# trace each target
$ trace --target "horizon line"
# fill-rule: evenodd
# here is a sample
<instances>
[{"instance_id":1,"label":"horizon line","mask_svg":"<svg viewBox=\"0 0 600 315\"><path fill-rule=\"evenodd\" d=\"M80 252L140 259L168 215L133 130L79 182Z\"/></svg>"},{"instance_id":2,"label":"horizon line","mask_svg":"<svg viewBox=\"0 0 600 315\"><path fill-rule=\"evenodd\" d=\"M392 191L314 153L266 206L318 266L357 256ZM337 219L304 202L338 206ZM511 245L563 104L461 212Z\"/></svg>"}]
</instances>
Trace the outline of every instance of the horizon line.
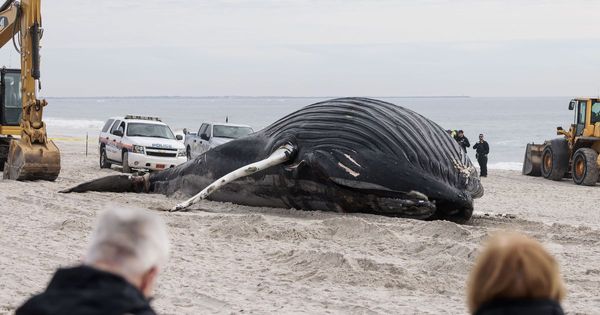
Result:
<instances>
[{"instance_id":1,"label":"horizon line","mask_svg":"<svg viewBox=\"0 0 600 315\"><path fill-rule=\"evenodd\" d=\"M165 95L151 96L145 95L147 96L45 96L49 99L56 99L60 98L65 99L88 99L103 98L118 99L141 98L195 98L199 99L220 98L297 98L301 99L306 98L343 98L349 96L296 96L274 95L255 96L241 95L228 95L196 96L174 95ZM471 98L471 96L465 95L439 95L431 96L415 95L413 96L350 96L353 97L382 98Z\"/></svg>"},{"instance_id":2,"label":"horizon line","mask_svg":"<svg viewBox=\"0 0 600 315\"><path fill-rule=\"evenodd\" d=\"M161 95L153 96L147 95L145 96L46 96L47 99L225 99L229 98L234 99L262 99L273 98L296 99L313 99L317 98L330 99L349 97L359 97L387 99L392 98L400 98L413 99L420 98L424 99L431 98L455 98L459 99L478 98L559 98L574 98L574 96L556 95L530 96L482 96L460 95L434 95L430 96L422 95L394 96L375 96L371 95L367 96L296 96L274 95L255 96L243 95L229 95L197 96L175 95Z\"/></svg>"}]
</instances>

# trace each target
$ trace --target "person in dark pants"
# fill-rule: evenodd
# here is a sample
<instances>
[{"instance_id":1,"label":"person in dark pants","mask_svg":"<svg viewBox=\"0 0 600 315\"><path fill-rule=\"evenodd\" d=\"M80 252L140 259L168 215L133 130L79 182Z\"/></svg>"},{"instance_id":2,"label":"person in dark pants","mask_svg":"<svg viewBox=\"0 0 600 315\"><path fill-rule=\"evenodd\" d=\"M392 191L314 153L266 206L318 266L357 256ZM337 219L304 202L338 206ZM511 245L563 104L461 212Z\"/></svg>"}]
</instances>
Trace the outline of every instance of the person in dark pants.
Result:
<instances>
[{"instance_id":1,"label":"person in dark pants","mask_svg":"<svg viewBox=\"0 0 600 315\"><path fill-rule=\"evenodd\" d=\"M470 148L470 144L468 138L465 137L464 134L463 130L459 130L455 138L455 139L459 144L463 150L465 152L466 152L466 148Z\"/></svg>"},{"instance_id":2,"label":"person in dark pants","mask_svg":"<svg viewBox=\"0 0 600 315\"><path fill-rule=\"evenodd\" d=\"M16 315L57 315L61 314L84 315L120 315L124 314L141 315L152 315L156 314L149 304L149 299L152 294L159 269L164 265L168 255L169 243L165 225L159 217L145 210L135 209L110 209L101 216L92 236L90 245L83 264L78 266L67 268L60 268L54 275L45 291L31 298L16 310Z\"/></svg>"},{"instance_id":3,"label":"person in dark pants","mask_svg":"<svg viewBox=\"0 0 600 315\"><path fill-rule=\"evenodd\" d=\"M479 138L479 142L474 145L473 147L476 151L476 157L480 167L480 177L487 177L487 165L488 159L487 155L489 154L489 147L488 143L484 140L484 135L480 133Z\"/></svg>"}]
</instances>

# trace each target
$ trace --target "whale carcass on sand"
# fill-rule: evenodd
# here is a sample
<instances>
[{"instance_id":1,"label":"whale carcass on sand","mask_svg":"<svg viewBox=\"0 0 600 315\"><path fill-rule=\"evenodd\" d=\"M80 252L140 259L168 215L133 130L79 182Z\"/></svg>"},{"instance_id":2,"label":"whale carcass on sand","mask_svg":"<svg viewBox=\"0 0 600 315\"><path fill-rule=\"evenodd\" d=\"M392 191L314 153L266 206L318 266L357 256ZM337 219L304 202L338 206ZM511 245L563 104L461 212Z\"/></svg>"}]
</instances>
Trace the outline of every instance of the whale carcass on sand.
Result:
<instances>
[{"instance_id":1,"label":"whale carcass on sand","mask_svg":"<svg viewBox=\"0 0 600 315\"><path fill-rule=\"evenodd\" d=\"M365 98L339 98L310 105L288 115L260 131L217 147L177 167L142 176L114 175L84 183L62 192L106 191L121 192L128 191L158 193L169 195L176 193L191 196L203 191L203 196L197 196L181 207L187 207L196 200L210 195L209 199L246 205L344 212L358 212L421 219L445 219L461 222L469 220L473 211L473 199L483 195L483 189L476 171L469 159L453 138L435 123L413 111L383 101Z\"/></svg>"}]
</instances>

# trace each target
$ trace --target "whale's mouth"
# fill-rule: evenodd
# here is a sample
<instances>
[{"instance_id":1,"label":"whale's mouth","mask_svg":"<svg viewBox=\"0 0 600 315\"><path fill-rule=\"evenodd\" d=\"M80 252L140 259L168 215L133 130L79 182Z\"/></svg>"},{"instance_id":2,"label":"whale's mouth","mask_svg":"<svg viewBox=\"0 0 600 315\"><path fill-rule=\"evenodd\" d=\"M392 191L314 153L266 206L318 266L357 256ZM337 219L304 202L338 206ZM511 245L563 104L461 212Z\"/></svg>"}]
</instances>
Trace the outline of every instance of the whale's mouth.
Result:
<instances>
[{"instance_id":1,"label":"whale's mouth","mask_svg":"<svg viewBox=\"0 0 600 315\"><path fill-rule=\"evenodd\" d=\"M376 197L374 205L378 210L379 214L391 216L398 216L409 217L417 219L424 219L432 217L435 213L436 209L435 203L427 200L415 199L392 198L386 197Z\"/></svg>"},{"instance_id":2,"label":"whale's mouth","mask_svg":"<svg viewBox=\"0 0 600 315\"><path fill-rule=\"evenodd\" d=\"M349 180L338 178L330 178L338 187L352 195L348 200L349 208L360 209L361 207L372 209L377 214L389 216L396 216L407 217L417 219L445 219L460 222L464 222L470 218L473 208L469 198L467 194L454 200L448 200L442 199L438 200L432 199L423 193L416 191L403 192L393 190L376 184L358 181ZM363 209L358 212L365 212Z\"/></svg>"},{"instance_id":3,"label":"whale's mouth","mask_svg":"<svg viewBox=\"0 0 600 315\"><path fill-rule=\"evenodd\" d=\"M437 219L448 220L460 223L464 223L470 219L473 211L473 207L471 203L467 202L454 202L443 200L427 200L411 198L410 194L399 198L381 197L375 197L372 204L378 210L378 214L390 216L400 216L418 219Z\"/></svg>"},{"instance_id":4,"label":"whale's mouth","mask_svg":"<svg viewBox=\"0 0 600 315\"><path fill-rule=\"evenodd\" d=\"M343 178L331 177L330 180L348 196L345 208L358 210L360 212L367 212L363 209L370 209L377 214L389 216L396 216L409 217L417 219L425 219L433 216L436 210L435 202L430 201L426 195L415 191L407 192L396 191L380 185L363 181L349 180Z\"/></svg>"}]
</instances>

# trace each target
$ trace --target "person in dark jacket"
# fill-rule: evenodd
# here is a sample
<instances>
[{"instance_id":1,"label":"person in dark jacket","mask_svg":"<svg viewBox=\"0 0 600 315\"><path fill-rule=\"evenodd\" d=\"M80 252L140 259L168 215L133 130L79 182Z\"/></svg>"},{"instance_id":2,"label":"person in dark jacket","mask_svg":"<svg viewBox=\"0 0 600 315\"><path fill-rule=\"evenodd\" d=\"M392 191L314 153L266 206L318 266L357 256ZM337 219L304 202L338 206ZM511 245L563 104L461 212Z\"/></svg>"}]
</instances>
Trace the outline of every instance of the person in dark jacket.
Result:
<instances>
[{"instance_id":1,"label":"person in dark jacket","mask_svg":"<svg viewBox=\"0 0 600 315\"><path fill-rule=\"evenodd\" d=\"M491 238L477 259L468 281L468 305L471 313L477 315L518 315L522 314L533 315L564 315L560 302L565 297L565 290L557 262L543 247L540 243L524 235L515 233L503 233L495 235Z\"/></svg>"},{"instance_id":2,"label":"person in dark jacket","mask_svg":"<svg viewBox=\"0 0 600 315\"><path fill-rule=\"evenodd\" d=\"M120 315L124 314L145 315L152 315L156 314L149 304L149 299L153 292L155 280L159 270L167 260L169 244L165 226L159 217L144 210L126 209L115 209L104 212L100 217L92 236L91 244L86 255L83 265L59 269L54 275L45 291L29 299L16 311L16 315L55 315L62 314L85 315Z\"/></svg>"},{"instance_id":3,"label":"person in dark jacket","mask_svg":"<svg viewBox=\"0 0 600 315\"><path fill-rule=\"evenodd\" d=\"M469 140L464 135L464 131L460 129L456 135L455 139L459 144L463 150L465 152L466 152L466 148L469 148L470 146Z\"/></svg>"},{"instance_id":4,"label":"person in dark jacket","mask_svg":"<svg viewBox=\"0 0 600 315\"><path fill-rule=\"evenodd\" d=\"M481 306L474 315L564 315L564 311L558 302L548 299L534 300L516 299L512 300L508 299L509 300L498 300Z\"/></svg>"},{"instance_id":5,"label":"person in dark jacket","mask_svg":"<svg viewBox=\"0 0 600 315\"><path fill-rule=\"evenodd\" d=\"M476 156L478 163L480 167L480 177L487 177L487 166L489 150L489 144L484 139L484 135L480 133L479 138L479 142L474 145L473 147L476 151Z\"/></svg>"}]
</instances>

